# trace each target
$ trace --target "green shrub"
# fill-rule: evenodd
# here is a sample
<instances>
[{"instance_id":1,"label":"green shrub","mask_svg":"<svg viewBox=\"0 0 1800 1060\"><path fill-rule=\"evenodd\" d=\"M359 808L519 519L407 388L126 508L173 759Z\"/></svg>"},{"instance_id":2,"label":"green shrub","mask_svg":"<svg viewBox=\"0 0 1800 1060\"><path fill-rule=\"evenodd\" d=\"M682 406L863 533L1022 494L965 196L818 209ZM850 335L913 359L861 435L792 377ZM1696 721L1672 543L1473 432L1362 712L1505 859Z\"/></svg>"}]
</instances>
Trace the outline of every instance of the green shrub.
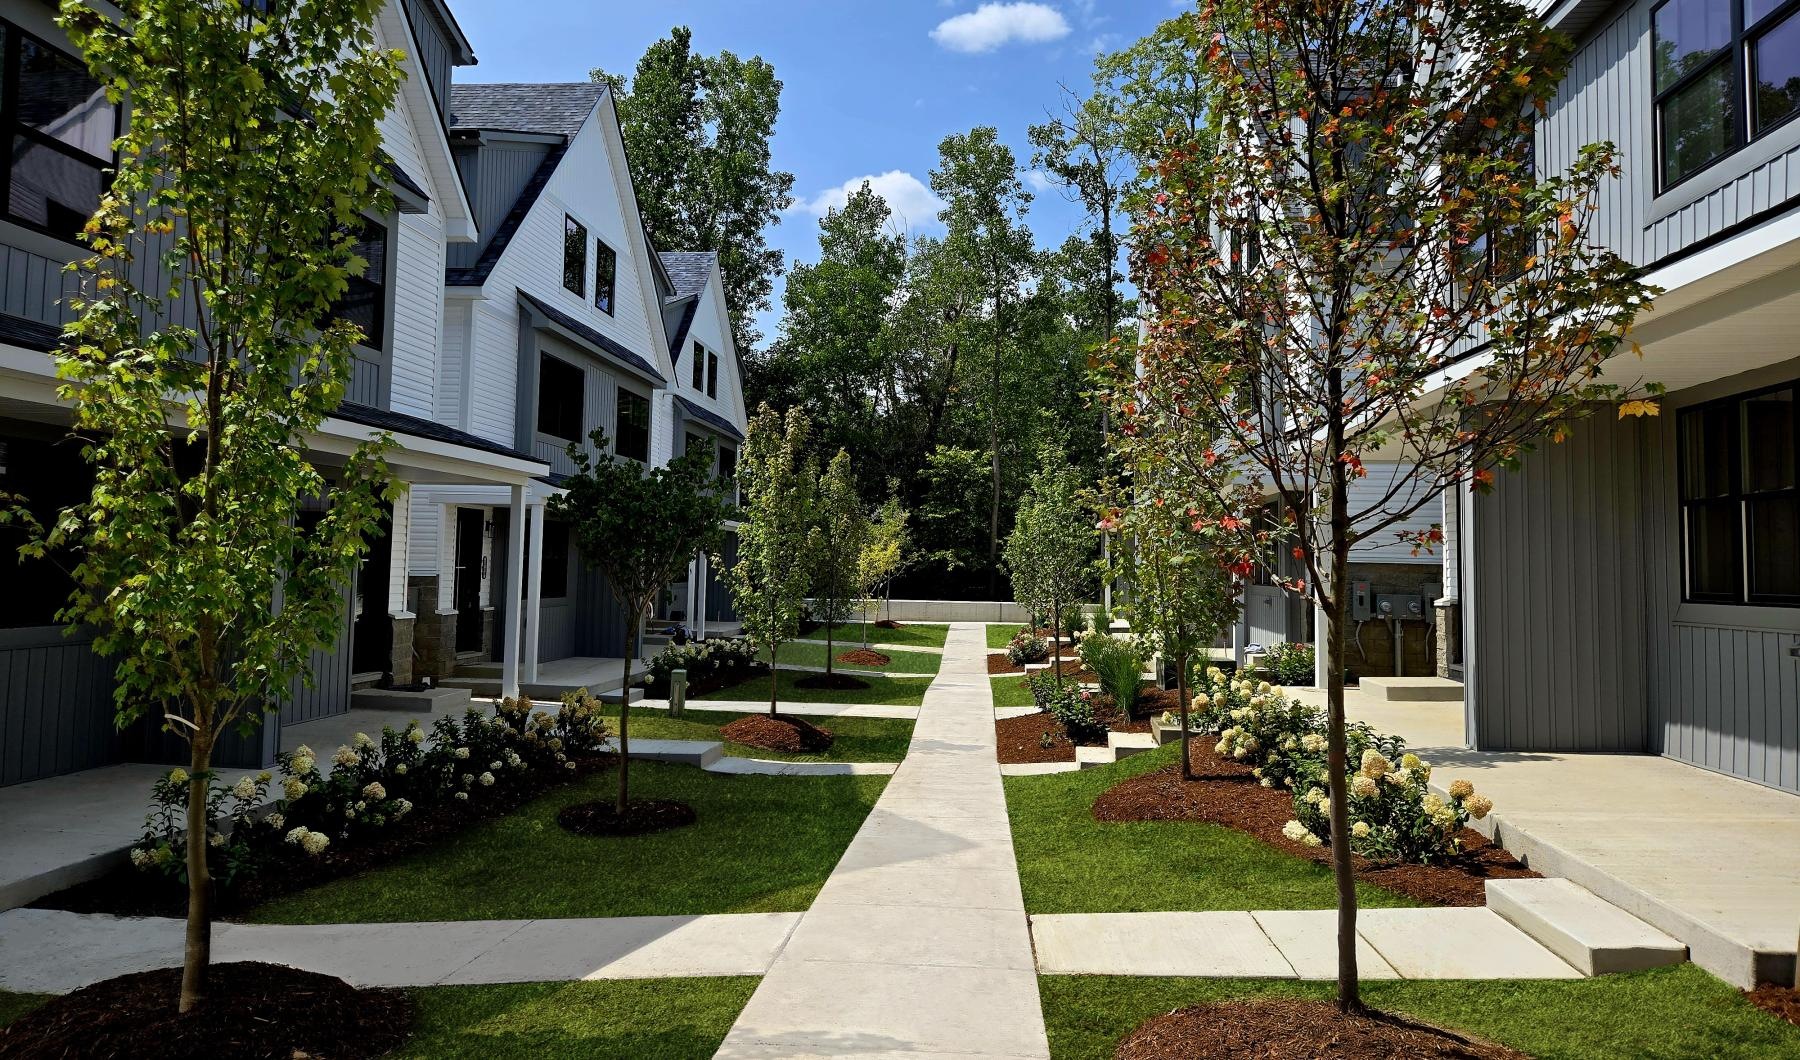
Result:
<instances>
[{"instance_id":1,"label":"green shrub","mask_svg":"<svg viewBox=\"0 0 1800 1060\"><path fill-rule=\"evenodd\" d=\"M747 676L758 664L756 648L747 638L713 639L681 645L669 644L649 664L647 684L654 689L666 689L672 672L677 669L686 670L690 685L696 685L712 676Z\"/></svg>"},{"instance_id":2,"label":"green shrub","mask_svg":"<svg viewBox=\"0 0 1800 1060\"><path fill-rule=\"evenodd\" d=\"M1275 683L1280 685L1311 686L1315 679L1315 647L1308 642L1281 642L1268 648L1264 657L1263 666Z\"/></svg>"},{"instance_id":3,"label":"green shrub","mask_svg":"<svg viewBox=\"0 0 1800 1060\"><path fill-rule=\"evenodd\" d=\"M1142 649L1132 638L1114 636L1104 631L1090 631L1081 638L1079 650L1083 664L1097 675L1102 690L1111 695L1121 711L1129 712L1135 703L1145 659Z\"/></svg>"},{"instance_id":4,"label":"green shrub","mask_svg":"<svg viewBox=\"0 0 1800 1060\"><path fill-rule=\"evenodd\" d=\"M1108 726L1097 718L1093 694L1082 689L1073 681L1058 682L1051 673L1045 671L1030 676L1026 681L1039 710L1049 713L1073 743L1095 743L1105 738Z\"/></svg>"},{"instance_id":5,"label":"green shrub","mask_svg":"<svg viewBox=\"0 0 1800 1060\"><path fill-rule=\"evenodd\" d=\"M1020 665L1044 661L1050 654L1048 641L1031 631L1022 629L1013 638L1007 648L1008 659L1015 665Z\"/></svg>"},{"instance_id":6,"label":"green shrub","mask_svg":"<svg viewBox=\"0 0 1800 1060\"><path fill-rule=\"evenodd\" d=\"M1459 834L1471 818L1485 818L1493 804L1464 779L1450 783L1448 800L1428 790L1431 768L1414 754L1404 753L1395 760L1372 745L1351 759L1357 767L1348 778L1349 801L1346 808L1351 830L1350 844L1353 852L1372 859L1430 864L1461 852ZM1294 791L1295 819L1284 830L1290 837L1309 845L1331 841L1329 796L1323 783L1308 783Z\"/></svg>"}]
</instances>

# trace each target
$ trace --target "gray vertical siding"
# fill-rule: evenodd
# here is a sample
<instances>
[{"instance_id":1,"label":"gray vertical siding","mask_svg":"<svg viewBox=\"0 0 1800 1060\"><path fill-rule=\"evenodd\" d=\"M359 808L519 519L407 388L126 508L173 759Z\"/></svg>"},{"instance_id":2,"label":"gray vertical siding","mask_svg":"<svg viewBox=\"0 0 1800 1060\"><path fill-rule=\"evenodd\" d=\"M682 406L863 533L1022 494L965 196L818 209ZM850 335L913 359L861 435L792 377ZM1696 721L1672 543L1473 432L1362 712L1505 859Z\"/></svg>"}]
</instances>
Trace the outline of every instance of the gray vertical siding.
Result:
<instances>
[{"instance_id":1,"label":"gray vertical siding","mask_svg":"<svg viewBox=\"0 0 1800 1060\"><path fill-rule=\"evenodd\" d=\"M61 626L0 630L0 785L9 785L118 762L121 755L121 738L114 724L113 665L93 653L91 636L65 636Z\"/></svg>"},{"instance_id":2,"label":"gray vertical siding","mask_svg":"<svg viewBox=\"0 0 1800 1060\"><path fill-rule=\"evenodd\" d=\"M1636 0L1618 6L1581 41L1567 75L1538 126L1539 166L1543 173L1563 172L1584 145L1609 141L1617 147L1623 175L1604 183L1599 194L1596 239L1639 266L1658 262L1800 197L1800 123L1781 127L1658 196L1650 57L1650 11L1656 0Z\"/></svg>"},{"instance_id":3,"label":"gray vertical siding","mask_svg":"<svg viewBox=\"0 0 1800 1060\"><path fill-rule=\"evenodd\" d=\"M433 11L416 0L404 0L403 7L412 29L418 60L425 71L428 85L439 107L440 115L447 121L449 95L453 57L447 29Z\"/></svg>"},{"instance_id":4,"label":"gray vertical siding","mask_svg":"<svg viewBox=\"0 0 1800 1060\"><path fill-rule=\"evenodd\" d=\"M1646 712L1644 541L1637 531L1641 505L1641 428L1637 421L1619 422L1602 413L1576 424L1571 440L1530 455L1520 471L1500 475L1493 493L1475 502L1476 582L1475 745L1488 750L1649 750L1652 746Z\"/></svg>"},{"instance_id":5,"label":"gray vertical siding","mask_svg":"<svg viewBox=\"0 0 1800 1060\"><path fill-rule=\"evenodd\" d=\"M353 638L353 588L347 582L343 589L338 638L333 645L312 650L310 663L311 687L305 681L297 680L291 685L289 698L280 711L280 722L285 725L306 722L347 712L350 708L350 681L352 672Z\"/></svg>"},{"instance_id":6,"label":"gray vertical siding","mask_svg":"<svg viewBox=\"0 0 1800 1060\"><path fill-rule=\"evenodd\" d=\"M456 164L463 179L483 242L479 244L448 244L446 265L451 269L473 267L486 249L486 241L495 234L550 150L550 144L500 141L482 147L458 146L455 151Z\"/></svg>"}]
</instances>

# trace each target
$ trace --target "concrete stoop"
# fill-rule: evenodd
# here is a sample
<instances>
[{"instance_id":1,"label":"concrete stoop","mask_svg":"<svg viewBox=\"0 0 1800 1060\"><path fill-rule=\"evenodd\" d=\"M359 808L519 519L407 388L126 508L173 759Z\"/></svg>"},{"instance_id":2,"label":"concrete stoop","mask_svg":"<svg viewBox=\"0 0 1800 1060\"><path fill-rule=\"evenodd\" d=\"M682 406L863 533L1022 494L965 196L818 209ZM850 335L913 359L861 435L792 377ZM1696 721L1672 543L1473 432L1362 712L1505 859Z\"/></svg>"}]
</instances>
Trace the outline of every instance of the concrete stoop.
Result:
<instances>
[{"instance_id":1,"label":"concrete stoop","mask_svg":"<svg viewBox=\"0 0 1800 1060\"><path fill-rule=\"evenodd\" d=\"M706 768L718 762L723 756L723 743L716 741L659 739L632 739L628 756L632 759L683 764Z\"/></svg>"},{"instance_id":2,"label":"concrete stoop","mask_svg":"<svg viewBox=\"0 0 1800 1060\"><path fill-rule=\"evenodd\" d=\"M1158 744L1155 735L1148 733L1131 733L1109 732L1107 745L1090 747L1080 746L1076 748L1076 760L1078 768L1085 769L1108 765L1134 754L1154 749Z\"/></svg>"},{"instance_id":3,"label":"concrete stoop","mask_svg":"<svg viewBox=\"0 0 1800 1060\"><path fill-rule=\"evenodd\" d=\"M401 711L412 713L432 713L442 711L459 711L470 705L471 693L469 689L460 687L437 687L418 691L371 688L357 689L351 693L351 709L367 709Z\"/></svg>"},{"instance_id":4,"label":"concrete stoop","mask_svg":"<svg viewBox=\"0 0 1800 1060\"><path fill-rule=\"evenodd\" d=\"M1363 677L1359 686L1365 694L1380 702L1461 702L1465 691L1462 683L1438 677Z\"/></svg>"},{"instance_id":5,"label":"concrete stoop","mask_svg":"<svg viewBox=\"0 0 1800 1060\"><path fill-rule=\"evenodd\" d=\"M1687 959L1686 945L1563 877L1534 879L1491 879L1486 882L1487 907L1587 976L1637 971L1681 963Z\"/></svg>"}]
</instances>

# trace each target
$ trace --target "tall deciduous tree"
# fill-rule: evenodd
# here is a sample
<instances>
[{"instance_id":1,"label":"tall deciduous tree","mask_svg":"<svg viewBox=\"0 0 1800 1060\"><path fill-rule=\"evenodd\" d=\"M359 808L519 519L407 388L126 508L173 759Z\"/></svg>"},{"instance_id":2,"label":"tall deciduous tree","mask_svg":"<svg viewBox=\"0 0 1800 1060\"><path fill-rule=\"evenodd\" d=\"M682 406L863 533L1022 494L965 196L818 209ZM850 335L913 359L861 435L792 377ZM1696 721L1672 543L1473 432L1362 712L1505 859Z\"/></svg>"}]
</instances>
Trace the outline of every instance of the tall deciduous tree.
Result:
<instances>
[{"instance_id":1,"label":"tall deciduous tree","mask_svg":"<svg viewBox=\"0 0 1800 1060\"><path fill-rule=\"evenodd\" d=\"M907 525L909 514L896 497L889 497L869 520L867 537L857 562L858 593L864 613L863 645L870 644L868 628L869 618L889 591L892 580L903 570L908 560L909 536Z\"/></svg>"},{"instance_id":2,"label":"tall deciduous tree","mask_svg":"<svg viewBox=\"0 0 1800 1060\"><path fill-rule=\"evenodd\" d=\"M965 134L948 135L939 145L940 165L931 172L931 188L946 204L939 217L946 227L944 246L961 261L984 302L987 329L988 381L983 398L989 430L990 483L988 545L988 587L990 599L997 594L1002 500L1002 417L1004 368L1019 324L1019 308L1037 257L1024 216L1031 200L1018 175L1015 157L991 126L980 126Z\"/></svg>"},{"instance_id":3,"label":"tall deciduous tree","mask_svg":"<svg viewBox=\"0 0 1800 1060\"><path fill-rule=\"evenodd\" d=\"M1069 605L1080 601L1092 582L1097 537L1088 505L1083 501L1084 476L1058 452L1047 449L1041 454L1038 471L1022 501L1006 545L1005 558L1012 577L1015 599L1035 614L1047 614L1055 642L1053 672L1061 685L1061 617Z\"/></svg>"},{"instance_id":4,"label":"tall deciduous tree","mask_svg":"<svg viewBox=\"0 0 1800 1060\"><path fill-rule=\"evenodd\" d=\"M802 410L792 409L783 416L764 405L752 420L736 471L742 502L736 562L728 565L717 555L712 561L722 571L747 636L770 662L770 715L777 714L778 670L774 669L780 644L797 637L812 573L808 545L814 521L817 469L807 456L811 425Z\"/></svg>"},{"instance_id":5,"label":"tall deciduous tree","mask_svg":"<svg viewBox=\"0 0 1800 1060\"><path fill-rule=\"evenodd\" d=\"M744 59L727 50L710 57L693 53L690 29L681 25L646 51L630 78L596 69L591 76L610 85L614 92L643 219L652 241L662 250L711 249L719 253L734 341L738 349L749 352L762 338L753 325L753 315L769 306L774 277L782 271L783 253L768 246L764 232L792 202L793 174L772 167L771 141L779 114L782 85L770 64L759 57Z\"/></svg>"},{"instance_id":6,"label":"tall deciduous tree","mask_svg":"<svg viewBox=\"0 0 1800 1060\"><path fill-rule=\"evenodd\" d=\"M125 726L152 709L190 746L186 849L189 903L180 1010L187 1013L205 997L211 926L207 809L213 750L222 734L281 707L316 647L332 643L341 623L344 588L391 495L381 440L360 445L340 468L326 470L308 457L307 438L343 398L360 329L331 312L351 274L368 266L353 249L366 212L382 209L380 117L394 102L400 78L396 54L378 48L373 28L378 0L304 0L263 8L222 0L121 0L117 19L70 0L60 20L113 101L130 96L130 129L119 139L116 175L85 236L96 254L80 266L82 287L57 365L96 479L91 498L62 512L47 541L79 554L74 595L61 617L99 630L94 648L117 663L117 722ZM294 518L302 500L328 498L323 518L308 526Z\"/></svg>"},{"instance_id":7,"label":"tall deciduous tree","mask_svg":"<svg viewBox=\"0 0 1800 1060\"><path fill-rule=\"evenodd\" d=\"M812 564L812 588L815 617L825 625L827 646L826 673L832 673L834 660L833 630L851 617L860 591L859 562L868 537L868 519L856 485L849 454L840 448L817 483L813 523L806 548Z\"/></svg>"},{"instance_id":8,"label":"tall deciduous tree","mask_svg":"<svg viewBox=\"0 0 1800 1060\"><path fill-rule=\"evenodd\" d=\"M709 447L694 448L662 467L645 469L639 462L611 454L604 431L596 430L591 436L597 459L575 444L568 451L576 470L561 483L566 492L548 502L548 511L569 522L584 562L604 575L610 591L626 617L620 648L625 670L619 724L619 772L615 812L621 819L628 811L629 733L631 666L640 622L658 593L682 576L684 568L699 554L717 549L731 507L712 477L714 451Z\"/></svg>"},{"instance_id":9,"label":"tall deciduous tree","mask_svg":"<svg viewBox=\"0 0 1800 1060\"><path fill-rule=\"evenodd\" d=\"M1339 1005L1361 1009L1355 950L1356 897L1347 836L1343 673L1350 550L1357 540L1390 532L1447 488L1489 487L1496 467L1512 467L1541 437L1566 432L1569 417L1629 394L1600 375L1651 294L1622 260L1590 239L1601 182L1617 176L1610 145L1587 146L1564 173L1538 174L1533 167L1531 111L1543 109L1561 77L1566 44L1512 0L1221 0L1201 8L1190 36L1204 106L1223 132L1216 148L1198 143L1162 152L1133 246L1136 279L1153 306L1151 327L1133 374L1119 373L1115 407L1127 429L1155 438L1152 449L1203 511L1219 511L1214 528L1234 536L1244 561L1289 549L1306 573L1294 583L1323 613L1329 704L1330 828L1339 899ZM1376 455L1399 462L1389 488L1352 494L1351 486ZM1256 530L1249 513L1270 497L1292 516L1272 533ZM1620 414L1650 412L1652 403L1632 398Z\"/></svg>"}]
</instances>

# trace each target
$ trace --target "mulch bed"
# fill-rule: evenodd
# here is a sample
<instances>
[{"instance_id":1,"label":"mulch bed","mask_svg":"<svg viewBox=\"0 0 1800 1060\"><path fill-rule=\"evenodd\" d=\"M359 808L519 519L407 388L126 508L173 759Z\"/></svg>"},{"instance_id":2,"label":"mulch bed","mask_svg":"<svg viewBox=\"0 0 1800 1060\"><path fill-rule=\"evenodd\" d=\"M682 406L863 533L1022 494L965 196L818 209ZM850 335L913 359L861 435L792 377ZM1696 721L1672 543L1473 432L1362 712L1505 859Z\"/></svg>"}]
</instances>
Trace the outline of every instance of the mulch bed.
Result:
<instances>
[{"instance_id":1,"label":"mulch bed","mask_svg":"<svg viewBox=\"0 0 1800 1060\"><path fill-rule=\"evenodd\" d=\"M840 673L811 673L794 681L795 687L816 690L861 690L871 688L871 684L857 677Z\"/></svg>"},{"instance_id":2,"label":"mulch bed","mask_svg":"<svg viewBox=\"0 0 1800 1060\"><path fill-rule=\"evenodd\" d=\"M1022 665L1014 664L1006 652L995 652L987 655L987 671L989 675L1014 674L1022 674L1026 671Z\"/></svg>"},{"instance_id":3,"label":"mulch bed","mask_svg":"<svg viewBox=\"0 0 1800 1060\"><path fill-rule=\"evenodd\" d=\"M280 1060L303 1057L319 1060L361 1060L386 1054L405 1043L414 1020L414 1004L406 990L355 988L339 978L263 962L214 963L207 977L209 997L187 1016L177 1014L181 968L165 968L101 981L53 1000L0 1029L0 1058L72 1057L149 1059L207 1056Z\"/></svg>"},{"instance_id":4,"label":"mulch bed","mask_svg":"<svg viewBox=\"0 0 1800 1060\"><path fill-rule=\"evenodd\" d=\"M855 666L862 666L885 667L892 661L890 656L869 648L859 648L837 654L836 658L837 662Z\"/></svg>"},{"instance_id":5,"label":"mulch bed","mask_svg":"<svg viewBox=\"0 0 1800 1060\"><path fill-rule=\"evenodd\" d=\"M697 814L689 804L673 800L634 800L629 802L623 815L617 814L615 802L609 801L594 801L573 804L559 811L557 821L563 828L577 835L597 837L629 837L666 831L693 824Z\"/></svg>"},{"instance_id":6,"label":"mulch bed","mask_svg":"<svg viewBox=\"0 0 1800 1060\"><path fill-rule=\"evenodd\" d=\"M738 719L722 727L720 733L722 737L732 742L771 751L798 753L822 752L830 748L834 738L831 730L815 726L798 717L782 715L752 714Z\"/></svg>"},{"instance_id":7,"label":"mulch bed","mask_svg":"<svg viewBox=\"0 0 1800 1060\"><path fill-rule=\"evenodd\" d=\"M1141 688L1133 708L1133 715L1143 718L1155 718L1166 712L1179 716L1181 708L1180 697L1174 689L1163 689L1151 684L1145 684Z\"/></svg>"},{"instance_id":8,"label":"mulch bed","mask_svg":"<svg viewBox=\"0 0 1800 1060\"><path fill-rule=\"evenodd\" d=\"M1091 809L1096 820L1112 822L1157 821L1201 821L1225 826L1247 833L1286 852L1326 865L1332 860L1329 846L1310 847L1288 840L1280 830L1294 815L1290 792L1260 787L1249 766L1217 756L1211 749L1216 737L1197 734L1190 745L1190 757L1197 780L1183 781L1177 764L1121 782L1101 795ZM1484 880L1540 877L1474 829L1463 829L1463 854L1441 864L1381 863L1353 857L1354 872L1360 880L1418 900L1444 906L1481 906L1485 904Z\"/></svg>"},{"instance_id":9,"label":"mulch bed","mask_svg":"<svg viewBox=\"0 0 1800 1060\"><path fill-rule=\"evenodd\" d=\"M758 662L747 666L715 672L700 680L690 679L687 689L688 699L701 698L711 693L767 673L769 669L768 664ZM645 695L652 698L667 698L670 690L666 681L645 684Z\"/></svg>"},{"instance_id":10,"label":"mulch bed","mask_svg":"<svg viewBox=\"0 0 1800 1060\"><path fill-rule=\"evenodd\" d=\"M1003 764L1013 764L1074 761L1076 744L1071 742L1058 722L1049 713L1043 711L997 720L995 724L998 761ZM1109 697L1101 697L1096 706L1096 716L1115 732L1150 732L1150 721L1130 718L1118 713ZM1052 738L1048 747L1044 746L1042 737L1047 732ZM1094 742L1094 746L1104 746L1103 738Z\"/></svg>"},{"instance_id":11,"label":"mulch bed","mask_svg":"<svg viewBox=\"0 0 1800 1060\"><path fill-rule=\"evenodd\" d=\"M1527 1060L1527 1054L1388 1013L1345 1015L1330 1003L1289 998L1271 998L1220 1002L1183 1008L1145 1021L1117 1045L1116 1060L1193 1060L1197 1058L1358 1058L1419 1058L1423 1060Z\"/></svg>"},{"instance_id":12,"label":"mulch bed","mask_svg":"<svg viewBox=\"0 0 1800 1060\"><path fill-rule=\"evenodd\" d=\"M219 886L215 875L214 914L224 918L240 915L262 902L327 881L364 872L401 857L435 846L482 820L507 814L546 791L562 788L610 767L617 755L603 754L573 759L578 767L571 771L542 770L532 773L532 782L474 804L449 801L413 812L403 827L382 831L354 844L333 844L319 856L296 854L268 870L255 873L245 883L229 889ZM124 916L186 917L187 886L168 877L125 866L97 878L32 901L31 907Z\"/></svg>"},{"instance_id":13,"label":"mulch bed","mask_svg":"<svg viewBox=\"0 0 1800 1060\"><path fill-rule=\"evenodd\" d=\"M1746 993L1746 998L1759 1008L1800 1028L1800 987L1784 987L1771 984L1766 984Z\"/></svg>"},{"instance_id":14,"label":"mulch bed","mask_svg":"<svg viewBox=\"0 0 1800 1060\"><path fill-rule=\"evenodd\" d=\"M893 630L906 628L906 624L901 622L889 619L875 621L874 625L878 628Z\"/></svg>"}]
</instances>

